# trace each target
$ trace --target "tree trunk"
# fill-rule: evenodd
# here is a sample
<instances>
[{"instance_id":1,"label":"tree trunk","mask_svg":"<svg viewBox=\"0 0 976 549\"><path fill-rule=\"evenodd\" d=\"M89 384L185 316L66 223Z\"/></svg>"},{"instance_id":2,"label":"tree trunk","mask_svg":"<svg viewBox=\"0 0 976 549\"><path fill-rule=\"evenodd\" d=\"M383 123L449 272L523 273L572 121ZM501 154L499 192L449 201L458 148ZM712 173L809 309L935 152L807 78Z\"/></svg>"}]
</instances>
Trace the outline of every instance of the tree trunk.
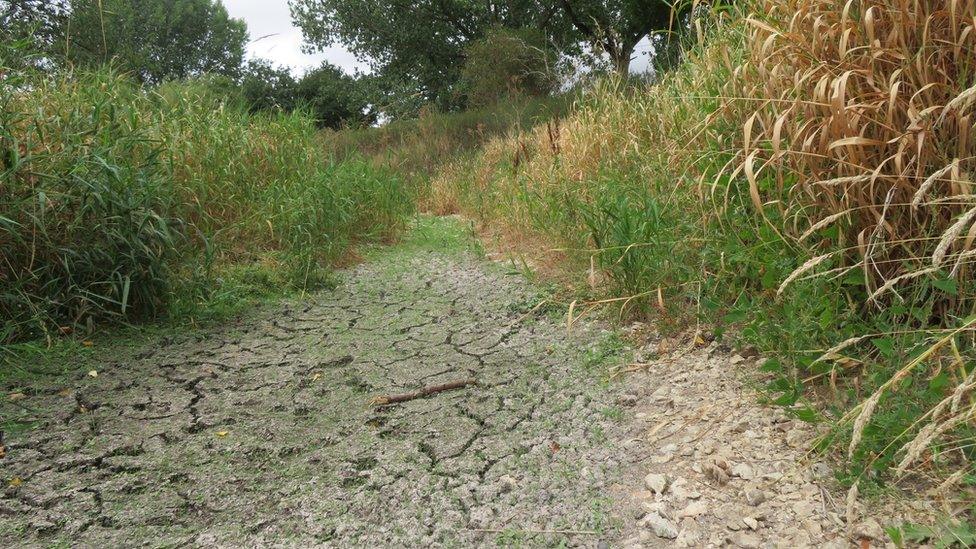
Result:
<instances>
[{"instance_id":1,"label":"tree trunk","mask_svg":"<svg viewBox=\"0 0 976 549\"><path fill-rule=\"evenodd\" d=\"M614 51L607 52L610 56L616 73L623 77L627 77L629 74L629 68L631 60L636 44L632 44L622 45L618 44Z\"/></svg>"}]
</instances>

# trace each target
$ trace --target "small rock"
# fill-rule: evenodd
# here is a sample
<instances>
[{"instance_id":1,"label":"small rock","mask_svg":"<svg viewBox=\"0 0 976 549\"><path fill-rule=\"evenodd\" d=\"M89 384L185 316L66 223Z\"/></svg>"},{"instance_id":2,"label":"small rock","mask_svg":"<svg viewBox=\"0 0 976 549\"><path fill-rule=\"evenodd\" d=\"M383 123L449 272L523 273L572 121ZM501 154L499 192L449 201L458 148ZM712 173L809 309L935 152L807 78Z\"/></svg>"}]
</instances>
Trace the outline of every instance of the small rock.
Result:
<instances>
[{"instance_id":1,"label":"small rock","mask_svg":"<svg viewBox=\"0 0 976 549\"><path fill-rule=\"evenodd\" d=\"M633 407L638 403L638 399L637 395L629 393L624 394L619 396L617 400L618 405L626 407Z\"/></svg>"},{"instance_id":2,"label":"small rock","mask_svg":"<svg viewBox=\"0 0 976 549\"><path fill-rule=\"evenodd\" d=\"M799 518L809 517L815 514L817 506L813 503L809 501L802 500L793 504L793 510Z\"/></svg>"},{"instance_id":3,"label":"small rock","mask_svg":"<svg viewBox=\"0 0 976 549\"><path fill-rule=\"evenodd\" d=\"M744 493L746 501L749 505L755 507L766 501L766 496L764 492L758 489L754 488L747 488Z\"/></svg>"},{"instance_id":4,"label":"small rock","mask_svg":"<svg viewBox=\"0 0 976 549\"><path fill-rule=\"evenodd\" d=\"M754 478L755 474L753 468L749 465L745 463L741 463L732 467L731 471L732 475L746 480L750 480Z\"/></svg>"},{"instance_id":5,"label":"small rock","mask_svg":"<svg viewBox=\"0 0 976 549\"><path fill-rule=\"evenodd\" d=\"M663 453L665 454L656 455L651 458L651 462L657 464L663 464L672 461L674 457L674 453Z\"/></svg>"},{"instance_id":6,"label":"small rock","mask_svg":"<svg viewBox=\"0 0 976 549\"><path fill-rule=\"evenodd\" d=\"M723 486L729 482L730 478L727 472L721 467L713 463L703 466L703 471L707 477L719 486Z\"/></svg>"},{"instance_id":7,"label":"small rock","mask_svg":"<svg viewBox=\"0 0 976 549\"><path fill-rule=\"evenodd\" d=\"M642 549L643 545L639 537L635 536L628 539L623 542L622 547L625 549Z\"/></svg>"},{"instance_id":8,"label":"small rock","mask_svg":"<svg viewBox=\"0 0 976 549\"><path fill-rule=\"evenodd\" d=\"M747 346L740 351L739 355L746 359L758 358L760 355L759 351L753 346Z\"/></svg>"},{"instance_id":9,"label":"small rock","mask_svg":"<svg viewBox=\"0 0 976 549\"><path fill-rule=\"evenodd\" d=\"M651 473L644 478L646 487L656 494L663 494L667 489L669 485L669 480L667 476L662 474Z\"/></svg>"},{"instance_id":10,"label":"small rock","mask_svg":"<svg viewBox=\"0 0 976 549\"><path fill-rule=\"evenodd\" d=\"M702 494L698 491L693 489L689 490L682 485L680 486L676 483L672 483L669 489L676 499L685 500L695 500L700 498Z\"/></svg>"},{"instance_id":11,"label":"small rock","mask_svg":"<svg viewBox=\"0 0 976 549\"><path fill-rule=\"evenodd\" d=\"M679 533L676 524L672 521L665 518L658 513L650 513L642 521L645 527L649 528L657 537L668 539L676 539Z\"/></svg>"},{"instance_id":12,"label":"small rock","mask_svg":"<svg viewBox=\"0 0 976 549\"><path fill-rule=\"evenodd\" d=\"M731 537L731 542L735 545L744 549L758 549L761 545L761 541L758 536L749 533L741 532Z\"/></svg>"},{"instance_id":13,"label":"small rock","mask_svg":"<svg viewBox=\"0 0 976 549\"><path fill-rule=\"evenodd\" d=\"M802 429L794 428L786 433L786 442L791 447L800 447L804 445L809 438L807 432Z\"/></svg>"},{"instance_id":14,"label":"small rock","mask_svg":"<svg viewBox=\"0 0 976 549\"><path fill-rule=\"evenodd\" d=\"M869 518L856 525L853 531L856 538L865 539L871 539L879 541L883 541L885 537L884 531L878 522L871 518Z\"/></svg>"},{"instance_id":15,"label":"small rock","mask_svg":"<svg viewBox=\"0 0 976 549\"><path fill-rule=\"evenodd\" d=\"M512 477L508 475L504 475L499 478L500 487L499 485L499 493L507 493L513 491L517 486L517 481Z\"/></svg>"},{"instance_id":16,"label":"small rock","mask_svg":"<svg viewBox=\"0 0 976 549\"><path fill-rule=\"evenodd\" d=\"M695 501L688 504L685 508L678 512L678 518L691 517L696 517L704 514L708 511L707 506L704 502L699 501Z\"/></svg>"},{"instance_id":17,"label":"small rock","mask_svg":"<svg viewBox=\"0 0 976 549\"><path fill-rule=\"evenodd\" d=\"M817 462L812 465L811 469L811 473L814 479L823 479L827 478L831 475L832 471L829 465L825 463L821 462Z\"/></svg>"},{"instance_id":18,"label":"small rock","mask_svg":"<svg viewBox=\"0 0 976 549\"><path fill-rule=\"evenodd\" d=\"M490 507L482 506L484 507L477 507L471 510L469 516L469 525L473 528L489 528L494 518L494 510Z\"/></svg>"},{"instance_id":19,"label":"small rock","mask_svg":"<svg viewBox=\"0 0 976 549\"><path fill-rule=\"evenodd\" d=\"M700 545L701 537L697 531L688 529L683 529L674 543L679 547L696 547Z\"/></svg>"},{"instance_id":20,"label":"small rock","mask_svg":"<svg viewBox=\"0 0 976 549\"><path fill-rule=\"evenodd\" d=\"M651 394L651 399L657 401L666 399L669 395L670 391L667 386L661 386Z\"/></svg>"},{"instance_id":21,"label":"small rock","mask_svg":"<svg viewBox=\"0 0 976 549\"><path fill-rule=\"evenodd\" d=\"M760 438L760 433L752 429L747 430L743 432L743 437L750 439L756 439Z\"/></svg>"},{"instance_id":22,"label":"small rock","mask_svg":"<svg viewBox=\"0 0 976 549\"><path fill-rule=\"evenodd\" d=\"M757 530L759 527L759 522L755 518L746 516L748 517L743 517L742 522L752 530Z\"/></svg>"}]
</instances>

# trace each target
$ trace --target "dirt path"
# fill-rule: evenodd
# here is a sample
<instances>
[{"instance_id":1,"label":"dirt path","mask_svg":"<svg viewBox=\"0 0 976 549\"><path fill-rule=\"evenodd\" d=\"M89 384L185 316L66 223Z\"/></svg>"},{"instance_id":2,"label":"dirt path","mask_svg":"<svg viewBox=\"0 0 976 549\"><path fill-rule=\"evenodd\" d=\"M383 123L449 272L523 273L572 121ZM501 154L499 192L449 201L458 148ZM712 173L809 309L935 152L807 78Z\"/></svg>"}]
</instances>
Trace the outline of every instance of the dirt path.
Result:
<instances>
[{"instance_id":1,"label":"dirt path","mask_svg":"<svg viewBox=\"0 0 976 549\"><path fill-rule=\"evenodd\" d=\"M639 394L631 430L635 437L625 444L628 455L644 478L640 485L630 481L628 496L620 499L639 508L622 536L624 547L705 547L778 548L815 547L841 548L883 546L888 541L881 525L901 518L890 512L884 521L864 515L861 505L856 505L851 529L847 527L845 494L837 485L831 467L810 450L818 434L812 425L787 417L780 409L759 407L756 390L744 381L755 377L760 366L713 343L697 349L672 351L646 363L642 372L632 375L628 382ZM667 347L669 342L653 341L646 348Z\"/></svg>"},{"instance_id":2,"label":"dirt path","mask_svg":"<svg viewBox=\"0 0 976 549\"><path fill-rule=\"evenodd\" d=\"M593 544L616 531L605 489L622 467L612 443L623 425L614 411L613 392L600 383L602 334L586 327L569 337L556 319L526 315L538 301L538 293L520 278L464 255L409 249L386 254L348 273L337 290L267 310L220 330L177 341L165 341L99 367L96 379L80 374L69 389L56 388L18 403L45 410L46 424L8 441L2 476L19 479L0 498L0 546L67 543L75 546L168 545L417 546L435 544L462 546L502 538L542 544ZM473 376L480 384L376 410L368 405L371 397ZM568 530L588 533L531 534L524 530Z\"/></svg>"},{"instance_id":3,"label":"dirt path","mask_svg":"<svg viewBox=\"0 0 976 549\"><path fill-rule=\"evenodd\" d=\"M390 251L345 274L338 290L266 308L220 329L169 338L128 352L122 348L91 377L86 365L65 384L38 388L16 404L43 416L38 428L8 437L0 465L6 488L0 494L0 546L317 546L366 547L498 545L615 547L624 546L757 546L845 545L836 503L821 486L825 473L803 459L807 430L757 407L735 379L728 357L714 348L653 362L646 371L609 384L606 369L627 358L617 337L595 324L582 324L568 335L560 317L531 311L541 297L523 278L462 252L455 225L433 220L415 242ZM468 378L479 384L377 409L369 405L370 398ZM0 412L16 413L8 399Z\"/></svg>"}]
</instances>

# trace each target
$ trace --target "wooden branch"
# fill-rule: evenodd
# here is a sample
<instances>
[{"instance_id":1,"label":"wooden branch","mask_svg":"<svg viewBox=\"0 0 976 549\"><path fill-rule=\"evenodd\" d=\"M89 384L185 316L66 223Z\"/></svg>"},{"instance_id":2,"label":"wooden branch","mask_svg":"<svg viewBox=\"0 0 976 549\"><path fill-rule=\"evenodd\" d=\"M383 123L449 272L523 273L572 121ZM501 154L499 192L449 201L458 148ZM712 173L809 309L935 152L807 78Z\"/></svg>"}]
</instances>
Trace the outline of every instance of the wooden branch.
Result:
<instances>
[{"instance_id":1,"label":"wooden branch","mask_svg":"<svg viewBox=\"0 0 976 549\"><path fill-rule=\"evenodd\" d=\"M370 404L375 407L404 402L425 397L442 392L462 388L471 385L477 384L477 380L473 379L463 379L442 384L425 387L418 391L409 393L377 396L372 399Z\"/></svg>"},{"instance_id":2,"label":"wooden branch","mask_svg":"<svg viewBox=\"0 0 976 549\"><path fill-rule=\"evenodd\" d=\"M588 530L570 530L548 529L521 529L513 528L509 529L491 528L468 528L466 531L484 533L499 533L512 532L534 534L553 534L576 535L599 535L600 532Z\"/></svg>"}]
</instances>

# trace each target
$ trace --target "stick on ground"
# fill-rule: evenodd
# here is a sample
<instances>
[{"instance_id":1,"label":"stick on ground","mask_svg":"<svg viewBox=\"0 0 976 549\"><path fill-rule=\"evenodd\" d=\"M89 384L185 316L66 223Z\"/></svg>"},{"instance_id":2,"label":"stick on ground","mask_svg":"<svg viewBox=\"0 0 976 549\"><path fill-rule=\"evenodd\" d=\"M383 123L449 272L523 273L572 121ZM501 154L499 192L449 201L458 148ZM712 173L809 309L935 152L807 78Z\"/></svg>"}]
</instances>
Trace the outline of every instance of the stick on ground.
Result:
<instances>
[{"instance_id":1,"label":"stick on ground","mask_svg":"<svg viewBox=\"0 0 976 549\"><path fill-rule=\"evenodd\" d=\"M381 406L409 401L415 399L422 398L445 391L457 389L476 384L478 380L472 379L464 379L437 385L427 386L418 391L409 393L389 395L382 395L374 397L371 401L371 406Z\"/></svg>"}]
</instances>

